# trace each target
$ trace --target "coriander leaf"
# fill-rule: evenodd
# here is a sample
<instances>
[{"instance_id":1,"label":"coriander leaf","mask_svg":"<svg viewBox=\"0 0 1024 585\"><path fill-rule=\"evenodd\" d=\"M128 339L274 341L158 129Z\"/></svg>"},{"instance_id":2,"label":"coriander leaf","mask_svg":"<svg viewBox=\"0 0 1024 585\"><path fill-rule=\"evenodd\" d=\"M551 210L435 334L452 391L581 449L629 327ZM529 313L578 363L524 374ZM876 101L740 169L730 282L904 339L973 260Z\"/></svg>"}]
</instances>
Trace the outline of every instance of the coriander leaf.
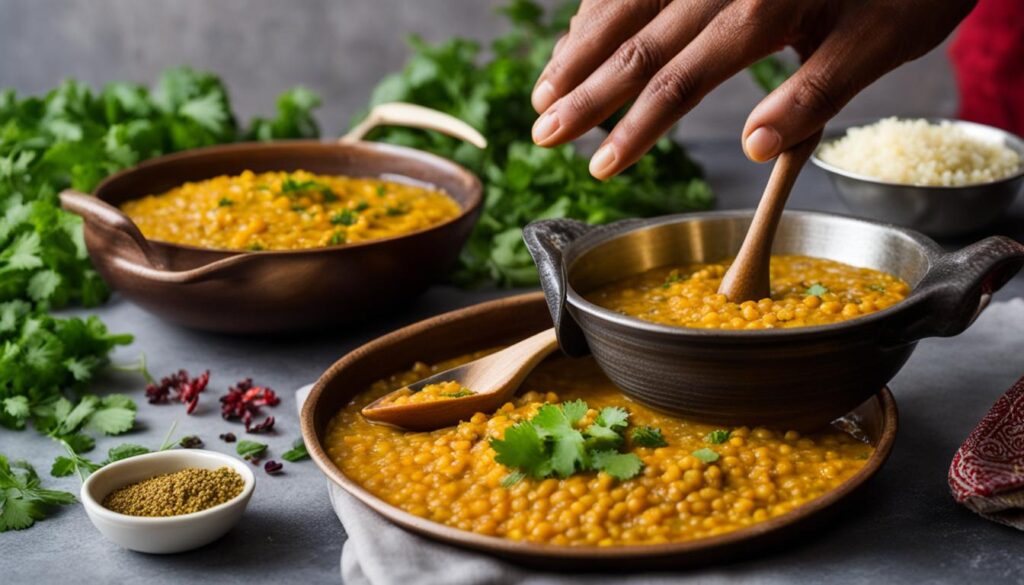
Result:
<instances>
[{"instance_id":1,"label":"coriander leaf","mask_svg":"<svg viewBox=\"0 0 1024 585\"><path fill-rule=\"evenodd\" d=\"M108 435L117 435L131 430L134 425L136 414L135 410L119 406L111 406L107 407L102 407L92 414L87 424L87 428Z\"/></svg>"},{"instance_id":2,"label":"coriander leaf","mask_svg":"<svg viewBox=\"0 0 1024 585\"><path fill-rule=\"evenodd\" d=\"M692 452L692 455L701 461L705 463L713 463L719 459L719 454L713 450L708 448L702 448Z\"/></svg>"},{"instance_id":3,"label":"coriander leaf","mask_svg":"<svg viewBox=\"0 0 1024 585\"><path fill-rule=\"evenodd\" d=\"M550 466L544 443L539 435L535 426L530 421L522 421L506 429L502 439L492 438L489 444L496 454L495 461L510 468L517 468L535 477L543 477L549 472Z\"/></svg>"},{"instance_id":4,"label":"coriander leaf","mask_svg":"<svg viewBox=\"0 0 1024 585\"><path fill-rule=\"evenodd\" d=\"M605 407L600 412L595 422L595 424L613 429L623 429L627 426L629 414L626 410L620 407Z\"/></svg>"},{"instance_id":5,"label":"coriander leaf","mask_svg":"<svg viewBox=\"0 0 1024 585\"><path fill-rule=\"evenodd\" d=\"M784 82L795 72L796 67L787 63L776 56L771 55L756 62L748 67L748 71L756 83L766 94L770 93L780 86Z\"/></svg>"},{"instance_id":6,"label":"coriander leaf","mask_svg":"<svg viewBox=\"0 0 1024 585\"><path fill-rule=\"evenodd\" d=\"M579 431L574 429L561 433L555 437L551 458L551 469L560 477L567 477L576 472L577 468L584 467L587 461L587 455L585 451L585 440Z\"/></svg>"},{"instance_id":7,"label":"coriander leaf","mask_svg":"<svg viewBox=\"0 0 1024 585\"><path fill-rule=\"evenodd\" d=\"M35 521L44 519L53 506L73 504L76 500L73 495L66 492L41 488L40 480L33 467L26 462L20 461L10 464L5 456L0 453L0 532L25 529L33 525Z\"/></svg>"},{"instance_id":8,"label":"coriander leaf","mask_svg":"<svg viewBox=\"0 0 1024 585\"><path fill-rule=\"evenodd\" d=\"M587 447L593 450L615 449L621 445L623 441L623 437L621 433L608 427L596 424L592 424L585 430L586 441Z\"/></svg>"},{"instance_id":9,"label":"coriander leaf","mask_svg":"<svg viewBox=\"0 0 1024 585\"><path fill-rule=\"evenodd\" d=\"M87 435L76 433L77 434L63 435L60 438L72 452L81 454L89 452L95 448L95 439Z\"/></svg>"},{"instance_id":10,"label":"coriander leaf","mask_svg":"<svg viewBox=\"0 0 1024 585\"><path fill-rule=\"evenodd\" d=\"M3 410L7 415L16 419L27 419L30 414L30 409L27 397L23 396L15 396L3 399Z\"/></svg>"},{"instance_id":11,"label":"coriander leaf","mask_svg":"<svg viewBox=\"0 0 1024 585\"><path fill-rule=\"evenodd\" d=\"M719 444L723 443L729 439L731 434L731 430L718 429L707 434L704 438L705 442L713 444Z\"/></svg>"},{"instance_id":12,"label":"coriander leaf","mask_svg":"<svg viewBox=\"0 0 1024 585\"><path fill-rule=\"evenodd\" d=\"M257 442L249 440L240 440L237 445L236 450L238 455L247 460L261 457L267 451L267 445Z\"/></svg>"},{"instance_id":13,"label":"coriander leaf","mask_svg":"<svg viewBox=\"0 0 1024 585\"><path fill-rule=\"evenodd\" d=\"M667 446L668 444L659 428L648 426L640 426L632 429L631 440L634 445L643 447L656 448Z\"/></svg>"},{"instance_id":14,"label":"coriander leaf","mask_svg":"<svg viewBox=\"0 0 1024 585\"><path fill-rule=\"evenodd\" d=\"M62 456L58 456L53 463L51 467L50 474L54 477L65 477L70 475L75 472L76 466L74 460L68 457Z\"/></svg>"},{"instance_id":15,"label":"coriander leaf","mask_svg":"<svg viewBox=\"0 0 1024 585\"><path fill-rule=\"evenodd\" d=\"M565 402L561 405L562 410L566 418L570 424L574 424L585 416L589 408L585 401L578 399L573 401Z\"/></svg>"},{"instance_id":16,"label":"coriander leaf","mask_svg":"<svg viewBox=\"0 0 1024 585\"><path fill-rule=\"evenodd\" d=\"M150 453L151 450L143 446L135 444L130 444L126 443L114 447L108 450L108 458L102 463L104 465L132 457Z\"/></svg>"},{"instance_id":17,"label":"coriander leaf","mask_svg":"<svg viewBox=\"0 0 1024 585\"><path fill-rule=\"evenodd\" d=\"M309 458L310 457L307 449L302 439L301 438L294 441L292 449L282 454L282 459L289 462L294 462Z\"/></svg>"},{"instance_id":18,"label":"coriander leaf","mask_svg":"<svg viewBox=\"0 0 1024 585\"><path fill-rule=\"evenodd\" d=\"M807 296L820 296L825 294L829 292L829 289L818 283L811 285L806 291Z\"/></svg>"},{"instance_id":19,"label":"coriander leaf","mask_svg":"<svg viewBox=\"0 0 1024 585\"><path fill-rule=\"evenodd\" d=\"M527 476L524 472L517 470L510 473L503 478L501 482L501 486L505 488L509 488L523 480Z\"/></svg>"},{"instance_id":20,"label":"coriander leaf","mask_svg":"<svg viewBox=\"0 0 1024 585\"><path fill-rule=\"evenodd\" d=\"M640 458L634 453L619 453L615 451L604 450L593 453L591 457L593 468L604 472L619 480L628 480L640 473L643 468L643 464Z\"/></svg>"}]
</instances>

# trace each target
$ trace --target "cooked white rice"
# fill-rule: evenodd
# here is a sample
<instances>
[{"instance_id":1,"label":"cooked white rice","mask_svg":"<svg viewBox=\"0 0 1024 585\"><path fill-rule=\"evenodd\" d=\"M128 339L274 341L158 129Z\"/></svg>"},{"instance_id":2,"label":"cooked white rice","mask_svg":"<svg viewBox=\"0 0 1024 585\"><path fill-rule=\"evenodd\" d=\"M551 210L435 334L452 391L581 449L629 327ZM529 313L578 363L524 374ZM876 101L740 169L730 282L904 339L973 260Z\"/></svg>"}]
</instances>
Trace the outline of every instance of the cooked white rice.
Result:
<instances>
[{"instance_id":1,"label":"cooked white rice","mask_svg":"<svg viewBox=\"0 0 1024 585\"><path fill-rule=\"evenodd\" d=\"M990 182L1015 174L1021 164L1021 158L1016 152L1001 144L979 140L950 122L932 124L923 119L903 120L892 117L867 126L850 128L844 136L822 147L819 157L827 163L847 171L894 183L934 186L958 186Z\"/></svg>"}]
</instances>

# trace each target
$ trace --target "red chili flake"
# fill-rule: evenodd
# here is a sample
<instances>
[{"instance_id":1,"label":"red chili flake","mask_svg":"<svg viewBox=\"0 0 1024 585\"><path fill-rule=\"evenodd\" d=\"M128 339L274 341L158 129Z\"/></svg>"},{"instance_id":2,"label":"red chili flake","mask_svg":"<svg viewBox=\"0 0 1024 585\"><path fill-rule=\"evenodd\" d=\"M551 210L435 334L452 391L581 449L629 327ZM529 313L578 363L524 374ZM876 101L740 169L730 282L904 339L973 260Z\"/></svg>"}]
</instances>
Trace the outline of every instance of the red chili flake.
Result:
<instances>
[{"instance_id":1,"label":"red chili flake","mask_svg":"<svg viewBox=\"0 0 1024 585\"><path fill-rule=\"evenodd\" d=\"M279 462L272 460L268 460L264 466L265 472L270 475L275 475L281 473L283 469L283 464Z\"/></svg>"},{"instance_id":2,"label":"red chili flake","mask_svg":"<svg viewBox=\"0 0 1024 585\"><path fill-rule=\"evenodd\" d=\"M275 422L275 418L271 416L266 417L261 423L254 425L251 424L251 415L246 412L245 427L247 433L260 433L267 432L273 429Z\"/></svg>"},{"instance_id":3,"label":"red chili flake","mask_svg":"<svg viewBox=\"0 0 1024 585\"><path fill-rule=\"evenodd\" d=\"M233 433L230 432L219 435L219 438L223 441L227 443L232 443L236 441L236 437Z\"/></svg>"},{"instance_id":4,"label":"red chili flake","mask_svg":"<svg viewBox=\"0 0 1024 585\"><path fill-rule=\"evenodd\" d=\"M271 388L254 385L250 377L240 381L234 386L230 387L225 395L220 397L222 417L227 420L241 420L249 433L257 433L266 432L272 429L275 422L274 417L268 416L261 423L253 424L254 417L260 414L262 406L275 406L280 403L280 399Z\"/></svg>"},{"instance_id":5,"label":"red chili flake","mask_svg":"<svg viewBox=\"0 0 1024 585\"><path fill-rule=\"evenodd\" d=\"M186 405L186 413L191 414L195 411L199 398L199 394L203 392L208 384L210 374L208 370L196 378L191 378L187 370L182 369L177 372L162 378L158 384L150 383L144 391L150 404L164 404L170 401L173 393L173 399Z\"/></svg>"}]
</instances>

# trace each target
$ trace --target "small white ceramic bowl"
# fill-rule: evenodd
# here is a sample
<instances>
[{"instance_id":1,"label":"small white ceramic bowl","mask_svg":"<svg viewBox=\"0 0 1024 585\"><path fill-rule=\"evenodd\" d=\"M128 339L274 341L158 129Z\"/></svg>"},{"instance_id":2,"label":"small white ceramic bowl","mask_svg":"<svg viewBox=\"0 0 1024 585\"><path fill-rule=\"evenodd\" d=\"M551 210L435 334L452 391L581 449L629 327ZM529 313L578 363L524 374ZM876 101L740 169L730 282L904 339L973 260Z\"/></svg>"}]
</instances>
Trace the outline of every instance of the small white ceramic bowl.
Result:
<instances>
[{"instance_id":1,"label":"small white ceramic bowl","mask_svg":"<svg viewBox=\"0 0 1024 585\"><path fill-rule=\"evenodd\" d=\"M176 553L198 548L223 536L239 521L255 488L255 476L247 463L235 457L207 450L174 450L141 455L107 465L91 475L84 483L81 490L81 500L91 521L106 538L126 548L141 552L159 554ZM226 466L240 474L244 481L242 493L228 502L198 512L169 517L140 517L121 514L103 507L101 502L111 492L123 486L157 476L190 468L217 469Z\"/></svg>"}]
</instances>

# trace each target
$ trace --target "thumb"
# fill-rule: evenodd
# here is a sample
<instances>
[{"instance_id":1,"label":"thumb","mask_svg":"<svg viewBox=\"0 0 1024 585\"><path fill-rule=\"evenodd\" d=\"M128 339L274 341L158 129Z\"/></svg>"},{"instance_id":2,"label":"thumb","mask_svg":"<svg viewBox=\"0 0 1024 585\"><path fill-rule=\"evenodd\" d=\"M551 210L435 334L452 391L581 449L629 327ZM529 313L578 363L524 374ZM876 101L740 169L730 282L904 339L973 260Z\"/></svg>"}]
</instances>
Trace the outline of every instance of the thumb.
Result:
<instances>
[{"instance_id":1,"label":"thumb","mask_svg":"<svg viewBox=\"0 0 1024 585\"><path fill-rule=\"evenodd\" d=\"M858 30L835 30L796 73L762 100L749 115L742 134L742 144L747 157L756 162L765 162L806 139L819 130L833 117L863 88L896 66L884 39L871 39Z\"/></svg>"}]
</instances>

